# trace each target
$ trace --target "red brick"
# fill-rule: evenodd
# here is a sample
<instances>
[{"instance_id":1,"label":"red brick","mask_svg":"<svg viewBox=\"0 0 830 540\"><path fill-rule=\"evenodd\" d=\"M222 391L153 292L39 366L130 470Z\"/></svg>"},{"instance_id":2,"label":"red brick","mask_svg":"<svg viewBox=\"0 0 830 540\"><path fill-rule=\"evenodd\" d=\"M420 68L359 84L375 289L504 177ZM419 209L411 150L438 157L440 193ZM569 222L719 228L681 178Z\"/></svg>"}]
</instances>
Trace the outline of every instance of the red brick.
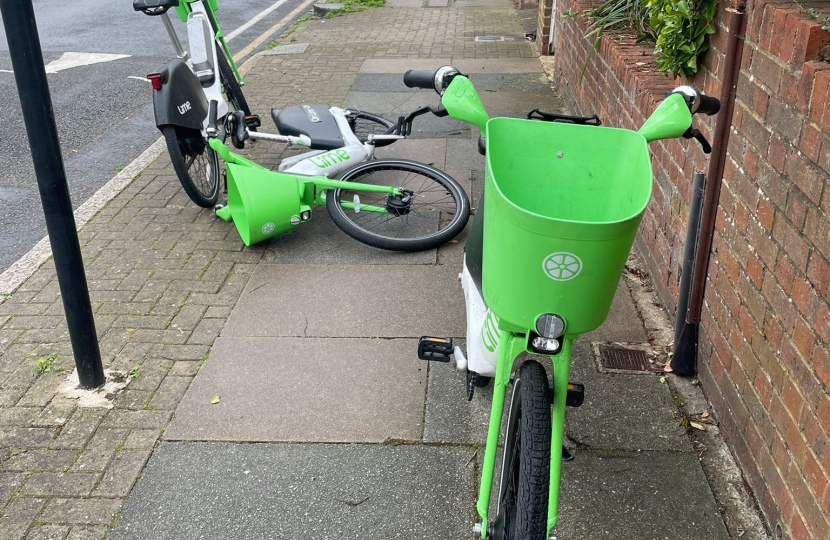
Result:
<instances>
[{"instance_id":1,"label":"red brick","mask_svg":"<svg viewBox=\"0 0 830 540\"><path fill-rule=\"evenodd\" d=\"M827 485L827 480L821 466L815 458L809 453L806 456L805 464L803 470L804 476L808 486L813 492L817 499L822 496Z\"/></svg>"},{"instance_id":2,"label":"red brick","mask_svg":"<svg viewBox=\"0 0 830 540\"><path fill-rule=\"evenodd\" d=\"M795 346L804 357L808 359L811 357L816 344L815 336L814 336L810 327L801 317L797 317L792 339Z\"/></svg>"},{"instance_id":3,"label":"red brick","mask_svg":"<svg viewBox=\"0 0 830 540\"><path fill-rule=\"evenodd\" d=\"M770 164L779 172L783 172L785 169L785 160L787 152L786 148L782 142L776 138L774 136L770 141L769 151L768 156Z\"/></svg>"},{"instance_id":4,"label":"red brick","mask_svg":"<svg viewBox=\"0 0 830 540\"><path fill-rule=\"evenodd\" d=\"M785 210L785 214L790 220L794 226L798 231L802 231L805 223L808 210L807 202L793 191L788 198Z\"/></svg>"},{"instance_id":5,"label":"red brick","mask_svg":"<svg viewBox=\"0 0 830 540\"><path fill-rule=\"evenodd\" d=\"M830 435L830 395L826 394L819 398L819 404L816 410L816 414L821 425L826 432Z\"/></svg>"},{"instance_id":6,"label":"red brick","mask_svg":"<svg viewBox=\"0 0 830 540\"><path fill-rule=\"evenodd\" d=\"M816 374L826 387L830 388L830 355L828 352L827 348L820 347L816 347L813 353L813 364Z\"/></svg>"},{"instance_id":7,"label":"red brick","mask_svg":"<svg viewBox=\"0 0 830 540\"><path fill-rule=\"evenodd\" d=\"M812 540L808 531L801 517L796 513L794 513L789 525L790 531L790 537L794 540Z\"/></svg>"},{"instance_id":8,"label":"red brick","mask_svg":"<svg viewBox=\"0 0 830 540\"><path fill-rule=\"evenodd\" d=\"M759 199L757 217L763 227L769 232L772 228L775 212L775 207L771 203L764 199Z\"/></svg>"},{"instance_id":9,"label":"red brick","mask_svg":"<svg viewBox=\"0 0 830 540\"><path fill-rule=\"evenodd\" d=\"M780 86L783 73L783 68L769 56L761 51L757 51L752 60L752 64L750 67L750 73L756 77L761 83L765 85L774 93L779 91Z\"/></svg>"},{"instance_id":10,"label":"red brick","mask_svg":"<svg viewBox=\"0 0 830 540\"><path fill-rule=\"evenodd\" d=\"M791 263L783 253L779 253L777 259L775 267L775 276L783 289L788 294L792 293L793 284L795 279L795 271Z\"/></svg>"},{"instance_id":11,"label":"red brick","mask_svg":"<svg viewBox=\"0 0 830 540\"><path fill-rule=\"evenodd\" d=\"M751 281L760 289L762 286L764 269L757 256L750 254L747 265L747 274Z\"/></svg>"},{"instance_id":12,"label":"red brick","mask_svg":"<svg viewBox=\"0 0 830 540\"><path fill-rule=\"evenodd\" d=\"M821 47L830 40L830 32L822 30L821 25L816 22L799 15L797 37L794 43L793 50L793 64L797 69L804 62L808 62L818 58L818 52Z\"/></svg>"},{"instance_id":13,"label":"red brick","mask_svg":"<svg viewBox=\"0 0 830 540\"><path fill-rule=\"evenodd\" d=\"M808 310L808 304L810 296L811 288L805 279L799 276L794 279L792 294L793 302L802 314L806 314Z\"/></svg>"},{"instance_id":14,"label":"red brick","mask_svg":"<svg viewBox=\"0 0 830 540\"><path fill-rule=\"evenodd\" d=\"M819 310L819 314L816 320L815 330L821 340L825 345L830 344L830 309Z\"/></svg>"},{"instance_id":15,"label":"red brick","mask_svg":"<svg viewBox=\"0 0 830 540\"><path fill-rule=\"evenodd\" d=\"M807 277L814 286L820 295L825 295L830 289L830 264L817 252L812 252L810 258L807 270Z\"/></svg>"},{"instance_id":16,"label":"red brick","mask_svg":"<svg viewBox=\"0 0 830 540\"><path fill-rule=\"evenodd\" d=\"M826 70L817 72L814 79L813 88L809 110L809 116L812 121L821 124L830 105L828 101L828 95L830 84L830 70Z\"/></svg>"},{"instance_id":17,"label":"red brick","mask_svg":"<svg viewBox=\"0 0 830 540\"><path fill-rule=\"evenodd\" d=\"M815 163L819 163L822 140L822 132L811 124L804 121L799 139L799 147L807 158Z\"/></svg>"}]
</instances>

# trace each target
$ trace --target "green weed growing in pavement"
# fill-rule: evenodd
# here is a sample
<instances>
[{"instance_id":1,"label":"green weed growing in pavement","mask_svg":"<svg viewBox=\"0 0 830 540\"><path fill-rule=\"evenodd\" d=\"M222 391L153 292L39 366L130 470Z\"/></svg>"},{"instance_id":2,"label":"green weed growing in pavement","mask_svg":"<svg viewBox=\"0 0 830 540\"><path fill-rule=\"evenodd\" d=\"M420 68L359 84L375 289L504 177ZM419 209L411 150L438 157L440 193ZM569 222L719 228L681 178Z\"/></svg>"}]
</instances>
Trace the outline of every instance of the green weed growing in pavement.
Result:
<instances>
[{"instance_id":1,"label":"green weed growing in pavement","mask_svg":"<svg viewBox=\"0 0 830 540\"><path fill-rule=\"evenodd\" d=\"M129 372L128 374L129 378L134 379L138 378L140 375L141 364L136 364Z\"/></svg>"},{"instance_id":2,"label":"green weed growing in pavement","mask_svg":"<svg viewBox=\"0 0 830 540\"><path fill-rule=\"evenodd\" d=\"M51 371L53 366L58 354L52 353L44 357L40 358L36 361L36 368L39 373L45 373Z\"/></svg>"},{"instance_id":3,"label":"green weed growing in pavement","mask_svg":"<svg viewBox=\"0 0 830 540\"><path fill-rule=\"evenodd\" d=\"M121 172L123 171L123 166L121 165L116 165L115 168L116 171L120 173Z\"/></svg>"},{"instance_id":4,"label":"green weed growing in pavement","mask_svg":"<svg viewBox=\"0 0 830 540\"><path fill-rule=\"evenodd\" d=\"M12 299L12 295L4 294L2 296L3 301L4 300L8 300Z\"/></svg>"},{"instance_id":5,"label":"green weed growing in pavement","mask_svg":"<svg viewBox=\"0 0 830 540\"><path fill-rule=\"evenodd\" d=\"M278 46L280 42L278 41L280 40L274 40L263 47L263 50L270 50Z\"/></svg>"},{"instance_id":6,"label":"green weed growing in pavement","mask_svg":"<svg viewBox=\"0 0 830 540\"><path fill-rule=\"evenodd\" d=\"M385 5L385 0L343 0L344 7L340 9L328 12L325 16L329 18L335 17L343 14L356 12L365 10L368 7L380 7Z\"/></svg>"}]
</instances>

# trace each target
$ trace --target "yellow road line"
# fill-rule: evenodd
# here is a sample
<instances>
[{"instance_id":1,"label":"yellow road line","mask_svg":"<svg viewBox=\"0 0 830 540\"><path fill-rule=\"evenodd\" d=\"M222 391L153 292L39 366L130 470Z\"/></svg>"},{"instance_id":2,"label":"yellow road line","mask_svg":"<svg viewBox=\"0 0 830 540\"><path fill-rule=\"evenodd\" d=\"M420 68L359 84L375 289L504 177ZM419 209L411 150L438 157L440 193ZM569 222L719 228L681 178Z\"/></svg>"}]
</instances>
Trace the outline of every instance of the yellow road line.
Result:
<instances>
[{"instance_id":1,"label":"yellow road line","mask_svg":"<svg viewBox=\"0 0 830 540\"><path fill-rule=\"evenodd\" d=\"M236 63L237 62L251 53L254 50L290 21L294 17L305 9L314 2L320 0L307 0L300 5L269 29L254 40L248 45L232 57Z\"/></svg>"}]
</instances>

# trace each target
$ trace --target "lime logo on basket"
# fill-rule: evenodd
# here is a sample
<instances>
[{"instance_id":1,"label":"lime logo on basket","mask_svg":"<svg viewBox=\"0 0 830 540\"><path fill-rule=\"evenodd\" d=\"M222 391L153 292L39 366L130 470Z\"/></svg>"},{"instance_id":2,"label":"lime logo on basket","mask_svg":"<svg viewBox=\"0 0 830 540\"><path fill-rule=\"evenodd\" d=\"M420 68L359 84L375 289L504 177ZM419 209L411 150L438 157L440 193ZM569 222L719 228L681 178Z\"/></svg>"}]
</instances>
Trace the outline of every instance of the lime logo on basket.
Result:
<instances>
[{"instance_id":1,"label":"lime logo on basket","mask_svg":"<svg viewBox=\"0 0 830 540\"><path fill-rule=\"evenodd\" d=\"M275 229L275 224L272 222L266 222L262 227L262 233L264 234L268 234L272 233Z\"/></svg>"},{"instance_id":2,"label":"lime logo on basket","mask_svg":"<svg viewBox=\"0 0 830 540\"><path fill-rule=\"evenodd\" d=\"M564 252L557 252L549 255L544 259L542 264L543 270L548 277L556 281L565 281L570 280L578 276L582 269L582 262L580 258L572 253Z\"/></svg>"}]
</instances>

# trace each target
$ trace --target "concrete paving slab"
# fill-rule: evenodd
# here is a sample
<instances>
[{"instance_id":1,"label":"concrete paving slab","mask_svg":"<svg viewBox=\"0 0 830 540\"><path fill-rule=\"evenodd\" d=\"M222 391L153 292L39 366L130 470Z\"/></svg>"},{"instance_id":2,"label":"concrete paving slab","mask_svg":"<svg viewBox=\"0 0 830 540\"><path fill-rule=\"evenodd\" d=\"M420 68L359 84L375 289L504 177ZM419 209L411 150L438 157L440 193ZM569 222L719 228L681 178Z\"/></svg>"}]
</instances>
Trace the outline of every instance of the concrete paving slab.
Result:
<instances>
[{"instance_id":1,"label":"concrete paving slab","mask_svg":"<svg viewBox=\"0 0 830 540\"><path fill-rule=\"evenodd\" d=\"M562 106L561 98L551 91L533 92L488 92L484 87L477 87L482 103L487 110L497 110L511 112L515 111L527 113L535 108L539 108L544 111L556 110L560 110Z\"/></svg>"},{"instance_id":2,"label":"concrete paving slab","mask_svg":"<svg viewBox=\"0 0 830 540\"><path fill-rule=\"evenodd\" d=\"M686 432L671 415L674 408L667 385L661 384L658 376L636 374L598 373L588 342L580 341L575 346L570 380L583 383L586 387L585 402L580 408L569 408L566 415L566 433L573 443L599 449L688 452L693 450Z\"/></svg>"},{"instance_id":3,"label":"concrete paving slab","mask_svg":"<svg viewBox=\"0 0 830 540\"><path fill-rule=\"evenodd\" d=\"M455 370L453 364L430 363L424 437L425 442L477 444L485 443L492 399L492 383L484 388L477 388L472 401L467 401L466 392L466 375Z\"/></svg>"},{"instance_id":4,"label":"concrete paving slab","mask_svg":"<svg viewBox=\"0 0 830 540\"><path fill-rule=\"evenodd\" d=\"M412 253L392 252L371 247L356 240L347 235L334 224L323 206L315 208L312 219L297 229L271 238L262 248L265 252L262 262L276 264L436 264L436 249Z\"/></svg>"},{"instance_id":5,"label":"concrete paving slab","mask_svg":"<svg viewBox=\"0 0 830 540\"><path fill-rule=\"evenodd\" d=\"M540 72L526 73L490 73L483 72L470 74L470 79L479 91L545 92L550 90L550 85L544 73ZM420 92L420 89L411 89L405 86L402 75L397 73L363 73L357 75L351 89L352 91L375 92ZM436 94L432 94L435 99L439 99Z\"/></svg>"},{"instance_id":6,"label":"concrete paving slab","mask_svg":"<svg viewBox=\"0 0 830 540\"><path fill-rule=\"evenodd\" d=\"M112 540L297 539L333 539L388 540L392 538L442 539L469 537L475 496L473 449L466 447L278 444L163 443L155 452L119 518Z\"/></svg>"},{"instance_id":7,"label":"concrete paving slab","mask_svg":"<svg viewBox=\"0 0 830 540\"><path fill-rule=\"evenodd\" d=\"M617 289L608 317L601 327L583 336L579 339L584 342L591 341L606 341L611 342L616 341L634 343L646 342L648 338L626 283L627 278L624 274Z\"/></svg>"},{"instance_id":8,"label":"concrete paving slab","mask_svg":"<svg viewBox=\"0 0 830 540\"><path fill-rule=\"evenodd\" d=\"M446 168L445 160L447 147L447 141L444 139L406 139L397 141L392 145L378 148L375 153L376 157L380 159L385 158L396 158L412 160L427 164L442 170Z\"/></svg>"},{"instance_id":9,"label":"concrete paving slab","mask_svg":"<svg viewBox=\"0 0 830 540\"><path fill-rule=\"evenodd\" d=\"M391 73L402 74L411 69L419 70L426 69L430 69L434 70L442 66L452 64L451 58L432 58L428 59L422 58L417 59L407 58L397 58L393 59L379 58L378 59L366 59L361 66L359 73ZM409 1L407 0L387 0L393 2ZM537 61L540 66L541 70L541 64Z\"/></svg>"},{"instance_id":10,"label":"concrete paving slab","mask_svg":"<svg viewBox=\"0 0 830 540\"><path fill-rule=\"evenodd\" d=\"M567 540L604 538L618 540L670 539L675 540L727 540L729 537L706 479L695 455L657 452L642 453L578 452L575 461L563 464L560 504L560 520L553 532L561 540Z\"/></svg>"},{"instance_id":11,"label":"concrete paving slab","mask_svg":"<svg viewBox=\"0 0 830 540\"><path fill-rule=\"evenodd\" d=\"M387 0L384 5L384 7L391 8L418 8L422 6L424 0Z\"/></svg>"},{"instance_id":12,"label":"concrete paving slab","mask_svg":"<svg viewBox=\"0 0 830 540\"><path fill-rule=\"evenodd\" d=\"M465 315L462 291L457 281L457 269L438 266L410 265L260 265L252 275L222 333L223 337L419 337L426 334L462 338L465 333Z\"/></svg>"},{"instance_id":13,"label":"concrete paving slab","mask_svg":"<svg viewBox=\"0 0 830 540\"><path fill-rule=\"evenodd\" d=\"M447 168L458 169L483 170L485 166L485 162L484 157L479 154L476 140L451 139L447 141L447 151L446 164Z\"/></svg>"},{"instance_id":14,"label":"concrete paving slab","mask_svg":"<svg viewBox=\"0 0 830 540\"><path fill-rule=\"evenodd\" d=\"M177 410L175 420L163 435L168 440L335 442L381 442L391 439L416 440L422 437L427 370L427 364L416 357L417 340L379 340L292 338L218 338L210 355ZM211 404L212 396L220 395L220 403Z\"/></svg>"},{"instance_id":15,"label":"concrete paving slab","mask_svg":"<svg viewBox=\"0 0 830 540\"><path fill-rule=\"evenodd\" d=\"M344 101L344 108L354 108L393 118L401 114L408 113L427 105L434 105L440 101L435 92L422 91L382 92L350 91Z\"/></svg>"},{"instance_id":16,"label":"concrete paving slab","mask_svg":"<svg viewBox=\"0 0 830 540\"><path fill-rule=\"evenodd\" d=\"M277 46L271 49L263 50L259 54L267 56L276 55L301 54L305 52L310 45L309 43L296 43L285 45Z\"/></svg>"}]
</instances>

